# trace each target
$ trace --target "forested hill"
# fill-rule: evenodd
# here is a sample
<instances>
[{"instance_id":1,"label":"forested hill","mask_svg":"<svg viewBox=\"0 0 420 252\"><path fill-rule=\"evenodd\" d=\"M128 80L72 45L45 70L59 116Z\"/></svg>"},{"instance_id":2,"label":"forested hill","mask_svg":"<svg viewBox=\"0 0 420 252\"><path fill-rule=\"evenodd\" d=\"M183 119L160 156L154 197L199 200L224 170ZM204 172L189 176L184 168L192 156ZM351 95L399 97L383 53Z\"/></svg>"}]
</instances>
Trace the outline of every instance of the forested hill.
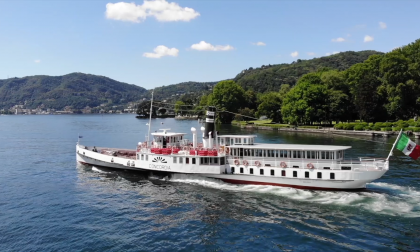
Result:
<instances>
[{"instance_id":1,"label":"forested hill","mask_svg":"<svg viewBox=\"0 0 420 252\"><path fill-rule=\"evenodd\" d=\"M158 99L159 100L172 99L176 100L177 98L175 97L178 97L184 94L190 94L198 96L200 96L205 92L211 90L217 82L196 82L190 81L188 82L183 82L178 84L174 84L166 86L158 87L154 89L154 98ZM151 89L150 92L151 94Z\"/></svg>"},{"instance_id":2,"label":"forested hill","mask_svg":"<svg viewBox=\"0 0 420 252\"><path fill-rule=\"evenodd\" d=\"M311 59L309 60L298 60L290 64L269 65L254 69L250 68L239 73L234 79L235 82L242 86L246 90L251 89L257 92L278 91L282 84L288 84L294 86L299 78L305 74L316 71L322 68L327 68L341 70L345 70L355 64L365 61L370 55L379 54L384 54L381 52L369 50L357 52L351 51L343 52L329 56Z\"/></svg>"},{"instance_id":3,"label":"forested hill","mask_svg":"<svg viewBox=\"0 0 420 252\"><path fill-rule=\"evenodd\" d=\"M62 76L32 76L20 78L11 78L0 81L0 108L8 109L14 105L24 105L28 108L36 108L42 105L46 108L62 109L66 106L71 106L75 109L81 109L87 106L95 107L105 103L115 105L138 101L147 94L147 90L141 87L116 81L106 77L88 74L78 73L73 73Z\"/></svg>"}]
</instances>

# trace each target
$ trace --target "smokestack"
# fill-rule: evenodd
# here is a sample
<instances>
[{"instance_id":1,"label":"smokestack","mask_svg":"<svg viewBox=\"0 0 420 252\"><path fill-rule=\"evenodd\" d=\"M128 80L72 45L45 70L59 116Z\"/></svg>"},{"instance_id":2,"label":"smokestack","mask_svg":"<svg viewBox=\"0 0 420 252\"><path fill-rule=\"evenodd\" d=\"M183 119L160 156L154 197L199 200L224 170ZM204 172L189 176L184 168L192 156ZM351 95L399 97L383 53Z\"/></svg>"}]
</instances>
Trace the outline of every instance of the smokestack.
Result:
<instances>
[{"instance_id":1,"label":"smokestack","mask_svg":"<svg viewBox=\"0 0 420 252\"><path fill-rule=\"evenodd\" d=\"M206 115L207 115L205 125L205 130L204 139L208 139L210 137L214 139L215 137L214 131L215 125L214 127L215 118L215 114L216 108L213 106L209 106ZM208 134L211 133L210 135Z\"/></svg>"}]
</instances>

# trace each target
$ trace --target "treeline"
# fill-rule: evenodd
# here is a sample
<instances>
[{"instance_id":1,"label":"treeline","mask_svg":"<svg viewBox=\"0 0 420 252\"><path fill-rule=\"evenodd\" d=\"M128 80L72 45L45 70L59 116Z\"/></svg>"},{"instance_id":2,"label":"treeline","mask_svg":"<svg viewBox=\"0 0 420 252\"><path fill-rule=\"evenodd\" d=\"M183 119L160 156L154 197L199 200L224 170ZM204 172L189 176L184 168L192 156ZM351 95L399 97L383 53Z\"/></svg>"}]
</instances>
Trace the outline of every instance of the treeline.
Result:
<instances>
[{"instance_id":1,"label":"treeline","mask_svg":"<svg viewBox=\"0 0 420 252\"><path fill-rule=\"evenodd\" d=\"M352 65L363 62L372 55L378 54L380 55L384 53L375 51L368 50L370 51L363 51L357 52L351 51L343 52L326 57L315 58L308 60L298 60L289 64L268 65L264 65L259 68L250 68L239 73L233 80L246 90L252 90L256 92L261 93L272 91L278 91L282 85L287 84L294 86L297 82L299 78L305 74L318 71L318 70L326 68L342 71L347 69Z\"/></svg>"},{"instance_id":2,"label":"treeline","mask_svg":"<svg viewBox=\"0 0 420 252\"><path fill-rule=\"evenodd\" d=\"M342 71L322 68L314 72L303 75L292 88L290 84L283 84L275 91L260 93L246 89L232 80L219 82L213 89L212 93L203 96L199 102L200 106L214 105L224 113L219 113L219 118L222 123L229 123L235 118L235 113L243 115L242 119L247 120L264 115L276 122L294 124L308 125L319 123L345 122L359 120L366 122L379 122L405 120L417 116L420 110L420 39L404 47L395 49L389 53L372 55L362 63L357 63Z\"/></svg>"}]
</instances>

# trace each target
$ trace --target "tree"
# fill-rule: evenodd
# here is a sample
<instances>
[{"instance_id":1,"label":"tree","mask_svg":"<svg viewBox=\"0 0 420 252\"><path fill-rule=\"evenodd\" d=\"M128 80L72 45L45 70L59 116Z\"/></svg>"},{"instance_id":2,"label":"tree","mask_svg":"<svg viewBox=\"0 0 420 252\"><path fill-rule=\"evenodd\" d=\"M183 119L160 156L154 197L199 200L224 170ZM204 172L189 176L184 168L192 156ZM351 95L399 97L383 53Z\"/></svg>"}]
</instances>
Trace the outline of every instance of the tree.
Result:
<instances>
[{"instance_id":1,"label":"tree","mask_svg":"<svg viewBox=\"0 0 420 252\"><path fill-rule=\"evenodd\" d=\"M183 115L181 116L185 115L185 106L184 108L185 103L181 101L176 101L175 106L175 113L178 114Z\"/></svg>"},{"instance_id":2,"label":"tree","mask_svg":"<svg viewBox=\"0 0 420 252\"><path fill-rule=\"evenodd\" d=\"M260 117L264 115L273 120L273 122L280 122L282 121L281 114L282 98L280 94L280 92L270 92L264 94L260 96L259 101L260 103L258 107L257 116Z\"/></svg>"},{"instance_id":3,"label":"tree","mask_svg":"<svg viewBox=\"0 0 420 252\"><path fill-rule=\"evenodd\" d=\"M356 64L348 69L345 73L346 78L349 85L353 100L359 119L368 122L372 122L381 121L386 119L386 112L384 106L384 97L378 89L382 83L380 77L379 66L382 56L374 55L363 63Z\"/></svg>"},{"instance_id":4,"label":"tree","mask_svg":"<svg viewBox=\"0 0 420 252\"><path fill-rule=\"evenodd\" d=\"M208 104L216 106L218 111L227 111L218 113L218 117L223 124L230 124L233 119L234 115L233 113L237 113L244 104L245 100L245 93L242 87L238 85L232 80L225 80L227 81L222 81L215 85L212 95L208 97Z\"/></svg>"},{"instance_id":5,"label":"tree","mask_svg":"<svg viewBox=\"0 0 420 252\"><path fill-rule=\"evenodd\" d=\"M151 101L144 101L138 104L136 113L140 116L145 117L150 117L150 109ZM157 108L155 107L153 107L152 112L152 117L156 117Z\"/></svg>"}]
</instances>

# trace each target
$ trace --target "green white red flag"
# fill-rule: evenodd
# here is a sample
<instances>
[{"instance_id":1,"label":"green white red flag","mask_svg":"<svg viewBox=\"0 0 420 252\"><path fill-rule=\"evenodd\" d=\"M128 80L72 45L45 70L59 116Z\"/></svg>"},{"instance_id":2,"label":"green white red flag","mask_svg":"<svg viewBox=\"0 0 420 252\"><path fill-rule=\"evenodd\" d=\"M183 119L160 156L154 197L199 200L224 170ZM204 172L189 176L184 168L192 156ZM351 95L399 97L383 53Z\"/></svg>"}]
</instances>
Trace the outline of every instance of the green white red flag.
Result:
<instances>
[{"instance_id":1,"label":"green white red flag","mask_svg":"<svg viewBox=\"0 0 420 252\"><path fill-rule=\"evenodd\" d=\"M420 154L420 146L415 143L412 141L410 139L406 134L402 133L400 138L397 144L396 148L401 151L406 155L411 157L416 160L419 158Z\"/></svg>"}]
</instances>

